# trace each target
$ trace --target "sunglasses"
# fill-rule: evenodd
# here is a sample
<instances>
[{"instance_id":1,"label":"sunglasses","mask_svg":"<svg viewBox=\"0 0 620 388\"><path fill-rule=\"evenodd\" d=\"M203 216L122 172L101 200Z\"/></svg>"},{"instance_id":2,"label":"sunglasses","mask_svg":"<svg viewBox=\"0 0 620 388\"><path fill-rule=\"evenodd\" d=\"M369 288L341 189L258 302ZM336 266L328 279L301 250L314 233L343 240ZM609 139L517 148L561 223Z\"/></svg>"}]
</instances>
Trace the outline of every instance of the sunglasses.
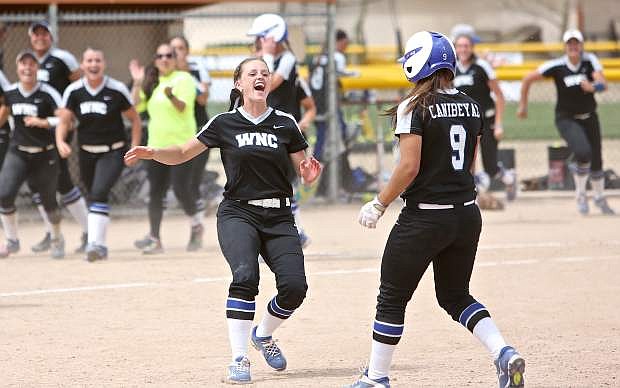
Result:
<instances>
[{"instance_id":1,"label":"sunglasses","mask_svg":"<svg viewBox=\"0 0 620 388\"><path fill-rule=\"evenodd\" d=\"M172 53L167 53L163 54L156 54L155 57L157 59L161 59L165 58L170 59L174 58L174 54Z\"/></svg>"}]
</instances>

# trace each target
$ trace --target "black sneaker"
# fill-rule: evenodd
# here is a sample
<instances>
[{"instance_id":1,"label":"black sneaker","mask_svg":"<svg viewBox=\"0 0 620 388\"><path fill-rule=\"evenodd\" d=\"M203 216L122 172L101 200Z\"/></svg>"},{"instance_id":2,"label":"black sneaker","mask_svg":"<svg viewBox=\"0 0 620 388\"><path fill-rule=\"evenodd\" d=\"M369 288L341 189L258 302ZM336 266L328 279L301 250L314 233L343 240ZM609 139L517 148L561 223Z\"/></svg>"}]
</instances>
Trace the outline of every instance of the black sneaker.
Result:
<instances>
[{"instance_id":1,"label":"black sneaker","mask_svg":"<svg viewBox=\"0 0 620 388\"><path fill-rule=\"evenodd\" d=\"M49 250L51 246L51 235L48 231L42 240L36 244L31 247L32 252L36 253L45 252Z\"/></svg>"},{"instance_id":2,"label":"black sneaker","mask_svg":"<svg viewBox=\"0 0 620 388\"><path fill-rule=\"evenodd\" d=\"M75 249L74 253L78 254L83 253L86 251L86 247L88 243L88 237L87 233L82 233L81 240L81 245L77 248Z\"/></svg>"}]
</instances>

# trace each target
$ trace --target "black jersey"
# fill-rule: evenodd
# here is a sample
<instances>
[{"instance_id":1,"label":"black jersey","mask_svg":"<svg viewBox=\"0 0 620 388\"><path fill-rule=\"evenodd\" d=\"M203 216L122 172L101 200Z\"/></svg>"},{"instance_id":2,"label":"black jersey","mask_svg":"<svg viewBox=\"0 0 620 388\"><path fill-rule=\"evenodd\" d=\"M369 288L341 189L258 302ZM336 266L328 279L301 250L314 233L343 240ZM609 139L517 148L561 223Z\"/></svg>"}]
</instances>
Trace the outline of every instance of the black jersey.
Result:
<instances>
[{"instance_id":1,"label":"black jersey","mask_svg":"<svg viewBox=\"0 0 620 388\"><path fill-rule=\"evenodd\" d=\"M211 80L210 76L205 66L198 62L194 60L189 60L188 63L189 68L189 72L192 76L196 82L198 91L197 94L200 94L204 92L200 84L203 83L210 84ZM200 105L196 100L194 108L194 112L197 128L201 128L208 120L208 116L204 105Z\"/></svg>"},{"instance_id":2,"label":"black jersey","mask_svg":"<svg viewBox=\"0 0 620 388\"><path fill-rule=\"evenodd\" d=\"M315 103L317 110L317 114L316 121L323 121L326 119L328 98L327 91L327 72L328 56L323 54L317 57L313 60L309 70L310 75L309 80L310 87Z\"/></svg>"},{"instance_id":3,"label":"black jersey","mask_svg":"<svg viewBox=\"0 0 620 388\"><path fill-rule=\"evenodd\" d=\"M495 103L491 95L491 91L488 85L488 81L496 79L495 73L489 63L477 57L467 68L457 62L456 73L453 84L460 91L465 93L477 102L481 106L483 117L492 117L495 113Z\"/></svg>"},{"instance_id":4,"label":"black jersey","mask_svg":"<svg viewBox=\"0 0 620 388\"><path fill-rule=\"evenodd\" d=\"M596 110L596 102L593 93L588 93L583 91L580 86L581 81L586 80L592 82L593 80L592 73L596 71L602 71L602 67L594 54L590 53L583 53L581 61L578 65L573 66L566 56L545 62L538 68L538 72L545 77L552 77L555 84L557 93L556 114L573 116L578 114L591 113Z\"/></svg>"},{"instance_id":5,"label":"black jersey","mask_svg":"<svg viewBox=\"0 0 620 388\"><path fill-rule=\"evenodd\" d=\"M454 88L437 94L435 101L425 109L418 107L412 112L404 114L406 106L410 100L406 100L399 105L397 116L396 135L412 133L423 137L419 173L402 195L402 198L415 203L445 204L461 204L475 199L474 181L470 171L474 156L478 136L482 133L483 123L479 106L472 98Z\"/></svg>"},{"instance_id":6,"label":"black jersey","mask_svg":"<svg viewBox=\"0 0 620 388\"><path fill-rule=\"evenodd\" d=\"M51 144L55 144L53 131L47 128L29 127L24 124L24 118L28 116L33 116L41 118L45 118L54 116L54 112L61 104L61 97L55 89L44 83L38 83L32 91L28 92L24 91L20 84L16 82L4 93L5 103L8 107L13 118L13 132L12 141L14 145L45 147Z\"/></svg>"},{"instance_id":7,"label":"black jersey","mask_svg":"<svg viewBox=\"0 0 620 388\"><path fill-rule=\"evenodd\" d=\"M287 175L291 164L290 154L306 149L308 146L294 118L289 114L270 108L263 114L256 118L252 117L240 106L234 110L216 115L204 126L196 137L208 147L219 148L227 179L224 195L226 199L243 200L274 198L285 198L293 196L293 190Z\"/></svg>"},{"instance_id":8,"label":"black jersey","mask_svg":"<svg viewBox=\"0 0 620 388\"><path fill-rule=\"evenodd\" d=\"M295 111L296 99L296 80L298 76L296 60L295 56L290 51L286 51L274 59L274 74L278 74L283 77L283 81L276 89L271 90L267 98L267 104L275 109L291 114Z\"/></svg>"},{"instance_id":9,"label":"black jersey","mask_svg":"<svg viewBox=\"0 0 620 388\"><path fill-rule=\"evenodd\" d=\"M126 136L122 113L132 107L131 96L126 86L121 82L106 76L100 86L94 89L89 86L87 80L83 78L71 84L64 92L62 106L72 111L78 120L78 144L95 145L110 145L119 141L126 141Z\"/></svg>"},{"instance_id":10,"label":"black jersey","mask_svg":"<svg viewBox=\"0 0 620 388\"><path fill-rule=\"evenodd\" d=\"M38 81L45 82L49 84L62 94L66 88L71 82L69 78L72 72L79 69L79 65L75 57L67 51L56 48L52 48L43 57L38 58L39 64L39 69L37 73L37 77Z\"/></svg>"},{"instance_id":11,"label":"black jersey","mask_svg":"<svg viewBox=\"0 0 620 388\"><path fill-rule=\"evenodd\" d=\"M296 102L294 111L291 113L295 119L295 120L300 121L302 117L302 101L308 97L312 97L312 94L306 81L302 78L298 77L296 81L296 95L295 93Z\"/></svg>"},{"instance_id":12,"label":"black jersey","mask_svg":"<svg viewBox=\"0 0 620 388\"><path fill-rule=\"evenodd\" d=\"M4 94L11 86L9 82L2 71L0 69L0 104L4 96ZM0 143L4 143L8 142L10 132L10 128L8 120L0 127Z\"/></svg>"}]
</instances>

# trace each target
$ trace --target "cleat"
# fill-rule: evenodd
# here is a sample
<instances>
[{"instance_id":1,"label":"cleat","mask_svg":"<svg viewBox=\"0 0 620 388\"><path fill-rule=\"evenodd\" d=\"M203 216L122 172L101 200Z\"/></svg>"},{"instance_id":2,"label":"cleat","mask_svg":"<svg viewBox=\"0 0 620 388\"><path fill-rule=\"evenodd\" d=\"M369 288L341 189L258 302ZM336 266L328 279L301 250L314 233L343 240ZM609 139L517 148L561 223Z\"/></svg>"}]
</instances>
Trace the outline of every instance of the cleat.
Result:
<instances>
[{"instance_id":1,"label":"cleat","mask_svg":"<svg viewBox=\"0 0 620 388\"><path fill-rule=\"evenodd\" d=\"M251 384L250 363L247 357L240 356L228 366L227 371L227 376L224 382L230 384Z\"/></svg>"},{"instance_id":2,"label":"cleat","mask_svg":"<svg viewBox=\"0 0 620 388\"><path fill-rule=\"evenodd\" d=\"M257 325L252 329L251 342L255 349L261 352L266 361L269 366L277 371L282 371L286 369L287 363L286 359L279 348L276 343L272 338L272 336L266 337L260 337L256 336Z\"/></svg>"},{"instance_id":3,"label":"cleat","mask_svg":"<svg viewBox=\"0 0 620 388\"><path fill-rule=\"evenodd\" d=\"M524 387L524 380L525 360L517 353L515 349L509 346L507 346L502 349L498 358L494 363L496 367L499 381L499 388L513 388Z\"/></svg>"},{"instance_id":4,"label":"cleat","mask_svg":"<svg viewBox=\"0 0 620 388\"><path fill-rule=\"evenodd\" d=\"M202 248L203 243L202 241L204 232L204 228L202 224L197 224L199 225L192 226L191 231L190 239L187 246L186 251L191 252L196 251Z\"/></svg>"},{"instance_id":5,"label":"cleat","mask_svg":"<svg viewBox=\"0 0 620 388\"><path fill-rule=\"evenodd\" d=\"M86 251L86 248L88 244L88 237L87 233L82 233L81 238L81 242L79 247L75 249L74 253L78 254L83 253Z\"/></svg>"},{"instance_id":6,"label":"cleat","mask_svg":"<svg viewBox=\"0 0 620 388\"><path fill-rule=\"evenodd\" d=\"M615 211L609 206L605 197L601 197L599 198L595 198L594 200L594 204L601 210L602 214L607 215L615 215Z\"/></svg>"},{"instance_id":7,"label":"cleat","mask_svg":"<svg viewBox=\"0 0 620 388\"><path fill-rule=\"evenodd\" d=\"M88 262L92 262L100 260L104 260L107 259L108 251L107 247L95 244L89 244L86 248L86 259Z\"/></svg>"},{"instance_id":8,"label":"cleat","mask_svg":"<svg viewBox=\"0 0 620 388\"><path fill-rule=\"evenodd\" d=\"M309 236L302 230L300 230L298 234L299 234L299 236L302 248L306 248L311 242L311 240Z\"/></svg>"},{"instance_id":9,"label":"cleat","mask_svg":"<svg viewBox=\"0 0 620 388\"><path fill-rule=\"evenodd\" d=\"M151 240L151 238L150 234L147 234L146 236L141 239L135 240L134 243L135 248L141 250L148 246Z\"/></svg>"},{"instance_id":10,"label":"cleat","mask_svg":"<svg viewBox=\"0 0 620 388\"><path fill-rule=\"evenodd\" d=\"M384 377L377 380L371 380L367 375L368 371L367 368L357 381L351 385L345 386L345 388L390 388L389 377Z\"/></svg>"},{"instance_id":11,"label":"cleat","mask_svg":"<svg viewBox=\"0 0 620 388\"><path fill-rule=\"evenodd\" d=\"M5 258L9 256L10 254L17 253L20 249L20 244L19 240L15 240L7 239L5 245L1 247L0 248L0 258Z\"/></svg>"},{"instance_id":12,"label":"cleat","mask_svg":"<svg viewBox=\"0 0 620 388\"><path fill-rule=\"evenodd\" d=\"M153 237L149 237L149 243L143 248L142 253L147 255L154 254L159 254L164 252L160 239L155 238Z\"/></svg>"},{"instance_id":13,"label":"cleat","mask_svg":"<svg viewBox=\"0 0 620 388\"><path fill-rule=\"evenodd\" d=\"M64 239L61 235L59 238L53 239L50 240L50 249L51 257L54 259L60 259L64 258L65 254L65 243Z\"/></svg>"},{"instance_id":14,"label":"cleat","mask_svg":"<svg viewBox=\"0 0 620 388\"><path fill-rule=\"evenodd\" d=\"M31 251L35 253L45 252L49 250L51 245L51 235L48 231L42 240L36 244L31 247Z\"/></svg>"},{"instance_id":15,"label":"cleat","mask_svg":"<svg viewBox=\"0 0 620 388\"><path fill-rule=\"evenodd\" d=\"M587 215L589 211L588 200L586 195L584 194L580 194L577 198L577 208L580 214L585 215Z\"/></svg>"}]
</instances>

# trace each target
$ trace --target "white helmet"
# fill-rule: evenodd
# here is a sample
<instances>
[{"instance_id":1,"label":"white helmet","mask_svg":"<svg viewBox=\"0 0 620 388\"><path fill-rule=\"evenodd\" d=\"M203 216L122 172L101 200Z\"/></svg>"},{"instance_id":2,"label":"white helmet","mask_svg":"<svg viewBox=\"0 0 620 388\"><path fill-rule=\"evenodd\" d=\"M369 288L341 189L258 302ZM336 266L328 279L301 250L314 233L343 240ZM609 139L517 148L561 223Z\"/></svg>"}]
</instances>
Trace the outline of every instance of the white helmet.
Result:
<instances>
[{"instance_id":1,"label":"white helmet","mask_svg":"<svg viewBox=\"0 0 620 388\"><path fill-rule=\"evenodd\" d=\"M278 43L287 39L287 27L286 23L282 17L276 14L266 13L268 14L263 14L255 18L250 29L247 33L248 36L252 36L268 38L273 38Z\"/></svg>"},{"instance_id":2,"label":"white helmet","mask_svg":"<svg viewBox=\"0 0 620 388\"><path fill-rule=\"evenodd\" d=\"M442 34L436 32L424 31L420 31L411 36L406 44L405 55L397 60L402 64L405 75L410 82L416 82L431 75L435 72L444 68L450 70L454 76L455 72L456 62L456 55L454 47L451 41Z\"/></svg>"}]
</instances>

